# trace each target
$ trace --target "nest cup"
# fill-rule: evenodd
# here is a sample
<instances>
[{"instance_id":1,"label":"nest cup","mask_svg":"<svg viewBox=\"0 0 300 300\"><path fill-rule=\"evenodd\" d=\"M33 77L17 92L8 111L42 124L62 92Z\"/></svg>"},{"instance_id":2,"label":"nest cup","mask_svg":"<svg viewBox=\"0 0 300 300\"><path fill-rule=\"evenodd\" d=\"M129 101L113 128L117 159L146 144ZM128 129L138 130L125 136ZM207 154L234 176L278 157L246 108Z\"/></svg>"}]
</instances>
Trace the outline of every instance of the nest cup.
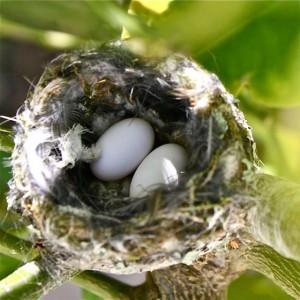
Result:
<instances>
[{"instance_id":1,"label":"nest cup","mask_svg":"<svg viewBox=\"0 0 300 300\"><path fill-rule=\"evenodd\" d=\"M182 55L174 55L161 59L144 59L130 52L119 43L88 51L79 51L61 55L50 63L17 117L15 148L12 156L13 176L8 197L9 208L22 215L34 229L31 239L42 244L41 251L55 253L64 266L79 269L90 269L126 274L158 269L180 263L190 264L208 249L212 250L219 245L224 237L232 233L228 221L230 208L236 193L246 188L257 162L251 133L242 113L238 109L234 97L227 92L217 77ZM144 119L152 125L155 133L155 147L168 143L176 143L185 148L189 157L187 167L181 175L177 186L162 186L144 198L129 198L130 176L116 182L103 182L92 175L88 164L98 156L94 144L105 130L121 120L132 117Z\"/></svg>"}]
</instances>

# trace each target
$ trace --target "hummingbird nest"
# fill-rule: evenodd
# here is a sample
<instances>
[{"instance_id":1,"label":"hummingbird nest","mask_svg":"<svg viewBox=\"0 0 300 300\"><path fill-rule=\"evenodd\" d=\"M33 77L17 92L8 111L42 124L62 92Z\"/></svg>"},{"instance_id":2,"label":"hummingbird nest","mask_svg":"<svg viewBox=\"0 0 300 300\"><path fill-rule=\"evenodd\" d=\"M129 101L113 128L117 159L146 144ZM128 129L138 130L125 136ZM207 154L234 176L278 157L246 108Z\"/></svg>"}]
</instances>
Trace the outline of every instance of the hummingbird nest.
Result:
<instances>
[{"instance_id":1,"label":"hummingbird nest","mask_svg":"<svg viewBox=\"0 0 300 300\"><path fill-rule=\"evenodd\" d=\"M226 91L217 76L205 70L193 61L181 55L174 55L161 59L142 58L132 53L119 43L88 51L78 51L61 55L50 63L17 117L14 151L12 155L13 178L10 183L8 199L9 208L22 215L33 230L32 241L38 243L42 252L50 252L61 260L62 266L83 270L88 269L126 274L163 268L180 263L191 264L203 254L221 247L243 226L243 214L237 213L248 202L239 196L252 183L252 174L256 167L256 158L251 131L237 105L236 99ZM152 125L155 133L155 146L173 142L184 147L189 156L187 166L181 175L177 186L162 186L144 198L129 198L130 176L116 182L104 182L94 177L90 170L90 162L97 157L96 141L107 128L123 119L132 117L144 119Z\"/></svg>"}]
</instances>

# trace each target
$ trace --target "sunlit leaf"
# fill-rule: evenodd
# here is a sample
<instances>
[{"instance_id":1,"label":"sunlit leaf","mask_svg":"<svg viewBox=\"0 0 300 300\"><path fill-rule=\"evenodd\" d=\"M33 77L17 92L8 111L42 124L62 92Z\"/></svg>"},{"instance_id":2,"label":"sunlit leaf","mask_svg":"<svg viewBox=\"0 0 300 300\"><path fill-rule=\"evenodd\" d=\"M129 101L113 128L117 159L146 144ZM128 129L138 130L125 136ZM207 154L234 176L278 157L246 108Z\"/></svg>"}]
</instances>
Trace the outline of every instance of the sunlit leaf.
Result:
<instances>
[{"instance_id":1,"label":"sunlit leaf","mask_svg":"<svg viewBox=\"0 0 300 300\"><path fill-rule=\"evenodd\" d=\"M262 2L240 1L174 1L170 3L170 9L162 16L153 22L153 26L157 28L160 38L166 40L169 45L177 49L195 52L203 51L210 48L239 29L245 24L257 16L262 10L267 9L274 4Z\"/></svg>"},{"instance_id":2,"label":"sunlit leaf","mask_svg":"<svg viewBox=\"0 0 300 300\"><path fill-rule=\"evenodd\" d=\"M270 115L263 118L259 118L258 115L244 109L247 119L253 130L255 142L256 140L258 154L263 163L262 168L266 173L287 178L294 181L300 182L300 135L299 131L286 128L285 126L278 121L278 117Z\"/></svg>"},{"instance_id":3,"label":"sunlit leaf","mask_svg":"<svg viewBox=\"0 0 300 300\"><path fill-rule=\"evenodd\" d=\"M1 176L0 185L0 205L1 207L1 202L4 196L4 194L8 189L7 182L10 178L11 177L10 172L10 168L6 165L8 165L9 155L8 153L2 152L0 150L0 172Z\"/></svg>"},{"instance_id":4,"label":"sunlit leaf","mask_svg":"<svg viewBox=\"0 0 300 300\"><path fill-rule=\"evenodd\" d=\"M160 14L164 12L168 9L170 2L172 2L172 0L159 0L161 1L153 0L133 0L132 2L131 0L131 5L136 3L139 2L146 8L158 14Z\"/></svg>"}]
</instances>

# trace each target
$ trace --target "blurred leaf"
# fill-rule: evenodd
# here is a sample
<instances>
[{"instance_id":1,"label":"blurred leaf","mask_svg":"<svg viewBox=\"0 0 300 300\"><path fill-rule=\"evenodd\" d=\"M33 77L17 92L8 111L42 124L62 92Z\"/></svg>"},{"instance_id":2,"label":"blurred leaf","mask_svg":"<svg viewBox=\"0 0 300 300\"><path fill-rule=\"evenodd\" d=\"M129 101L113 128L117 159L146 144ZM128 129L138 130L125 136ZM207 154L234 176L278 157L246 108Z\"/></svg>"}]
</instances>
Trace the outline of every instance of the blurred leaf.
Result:
<instances>
[{"instance_id":1,"label":"blurred leaf","mask_svg":"<svg viewBox=\"0 0 300 300\"><path fill-rule=\"evenodd\" d=\"M137 3L141 3L143 7L157 14L160 14L164 12L168 9L170 2L172 2L172 0L163 0L159 1L155 0L135 0L131 1L130 9Z\"/></svg>"},{"instance_id":2,"label":"blurred leaf","mask_svg":"<svg viewBox=\"0 0 300 300\"><path fill-rule=\"evenodd\" d=\"M288 128L278 121L277 111L261 117L259 117L259 112L247 111L243 105L246 118L249 124L253 128L254 139L257 145L257 151L259 156L263 163L263 171L269 174L283 177L300 183L300 136L299 131Z\"/></svg>"},{"instance_id":3,"label":"blurred leaf","mask_svg":"<svg viewBox=\"0 0 300 300\"><path fill-rule=\"evenodd\" d=\"M105 300L104 298L97 296L94 294L88 291L89 290L82 289L82 296L83 300Z\"/></svg>"},{"instance_id":4,"label":"blurred leaf","mask_svg":"<svg viewBox=\"0 0 300 300\"><path fill-rule=\"evenodd\" d=\"M11 153L13 149L14 145L13 139L11 133L13 132L6 130L2 130L4 129L0 128L0 151L7 152Z\"/></svg>"},{"instance_id":5,"label":"blurred leaf","mask_svg":"<svg viewBox=\"0 0 300 300\"><path fill-rule=\"evenodd\" d=\"M129 9L129 13L135 15L137 15L140 19L144 20L145 23L151 26L153 21L158 17L158 15L162 14L167 11L171 0L162 1L142 0L134 0L133 2L132 0Z\"/></svg>"},{"instance_id":6,"label":"blurred leaf","mask_svg":"<svg viewBox=\"0 0 300 300\"><path fill-rule=\"evenodd\" d=\"M194 52L203 51L210 48L240 29L242 25L257 17L263 10L268 9L274 5L263 1L256 2L248 1L171 1L169 9L167 13L158 18L153 22L153 26L158 30L160 39L165 39L169 45L181 50L188 50Z\"/></svg>"},{"instance_id":7,"label":"blurred leaf","mask_svg":"<svg viewBox=\"0 0 300 300\"><path fill-rule=\"evenodd\" d=\"M228 300L241 300L239 299L248 300L267 300L265 299L272 300L292 300L293 298L287 294L274 284L271 280L260 274L255 272L245 272L242 276L233 282L230 286L228 292Z\"/></svg>"},{"instance_id":8,"label":"blurred leaf","mask_svg":"<svg viewBox=\"0 0 300 300\"><path fill-rule=\"evenodd\" d=\"M247 75L249 79L249 92L251 96L251 100L268 106L277 107L286 107L300 104L300 62L299 39L300 35L299 16L299 2L277 2L271 7L273 8L252 21L220 44L211 49L209 53L199 53L196 57L206 68L218 74L221 79L233 92L236 82L241 82Z\"/></svg>"},{"instance_id":9,"label":"blurred leaf","mask_svg":"<svg viewBox=\"0 0 300 300\"><path fill-rule=\"evenodd\" d=\"M0 151L0 228L2 228L6 229L14 227L14 222L11 214L7 212L6 195L7 190L8 192L8 182L11 177L10 172L11 169L4 166L8 164L9 154L4 152Z\"/></svg>"},{"instance_id":10,"label":"blurred leaf","mask_svg":"<svg viewBox=\"0 0 300 300\"><path fill-rule=\"evenodd\" d=\"M38 253L36 249L31 246L33 246L31 242L24 240L20 239L17 237L8 233L1 229L0 230L1 237L0 242L0 253L2 253L6 255L23 261L23 262L27 262L37 257Z\"/></svg>"},{"instance_id":11,"label":"blurred leaf","mask_svg":"<svg viewBox=\"0 0 300 300\"><path fill-rule=\"evenodd\" d=\"M106 41L120 36L124 25L133 33L137 35L143 34L146 28L136 17L128 15L126 11L114 1L87 1L83 0L79 1L30 1L2 1L1 6L1 14L4 19L25 25L27 27L42 30L49 30L68 33L90 40Z\"/></svg>"},{"instance_id":12,"label":"blurred leaf","mask_svg":"<svg viewBox=\"0 0 300 300\"><path fill-rule=\"evenodd\" d=\"M300 135L298 131L289 129L279 124L276 127L275 132L276 138L278 142L279 147L281 147L282 155L285 159L284 160L286 163L279 171L278 175L283 176L292 180L296 181L300 183ZM272 164L275 164L274 160Z\"/></svg>"},{"instance_id":13,"label":"blurred leaf","mask_svg":"<svg viewBox=\"0 0 300 300\"><path fill-rule=\"evenodd\" d=\"M0 203L2 198L3 199L5 193L8 189L7 183L11 176L10 175L10 169L11 168L7 167L9 158L10 157L9 154L4 152L0 151L0 172L1 176L0 185Z\"/></svg>"},{"instance_id":14,"label":"blurred leaf","mask_svg":"<svg viewBox=\"0 0 300 300\"><path fill-rule=\"evenodd\" d=\"M22 262L14 258L7 256L3 254L0 254L0 280L4 278L13 272L23 264Z\"/></svg>"},{"instance_id":15,"label":"blurred leaf","mask_svg":"<svg viewBox=\"0 0 300 300\"><path fill-rule=\"evenodd\" d=\"M61 49L65 50L68 49L72 49L81 45L85 41L77 37L77 36L61 32L53 31L47 31L26 26L19 23L4 19L0 17L1 27L1 37L5 37L18 39L35 43L47 48Z\"/></svg>"}]
</instances>

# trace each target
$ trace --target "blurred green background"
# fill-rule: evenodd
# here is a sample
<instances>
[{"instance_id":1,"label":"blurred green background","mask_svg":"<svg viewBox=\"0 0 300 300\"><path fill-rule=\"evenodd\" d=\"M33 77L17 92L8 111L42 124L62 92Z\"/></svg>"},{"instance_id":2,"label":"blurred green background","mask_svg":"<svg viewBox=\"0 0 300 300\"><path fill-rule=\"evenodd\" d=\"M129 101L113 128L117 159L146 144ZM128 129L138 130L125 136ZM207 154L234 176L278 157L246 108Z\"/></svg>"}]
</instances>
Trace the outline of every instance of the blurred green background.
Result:
<instances>
[{"instance_id":1,"label":"blurred green background","mask_svg":"<svg viewBox=\"0 0 300 300\"><path fill-rule=\"evenodd\" d=\"M38 80L46 64L59 53L70 49L95 47L104 42L117 39L122 35L130 35L129 46L146 55L163 55L176 51L182 52L193 58L209 70L217 74L228 90L240 100L239 104L252 128L263 170L268 173L286 178L300 183L300 37L300 1L170 1L166 0L156 1L48 1L44 1L1 1L0 6L1 17L0 22L1 45L0 58L0 115L13 117L26 98L29 90ZM291 299L268 279L254 272L248 272L232 284L229 291L229 299ZM24 234L23 225L6 212L5 195L10 174L8 164L9 153L2 151L0 169L0 227L16 235ZM0 259L0 278L5 277L22 263L1 254ZM3 132L12 124L8 122L1 125L0 140L6 136ZM86 294L85 299L91 299L90 295Z\"/></svg>"}]
</instances>

